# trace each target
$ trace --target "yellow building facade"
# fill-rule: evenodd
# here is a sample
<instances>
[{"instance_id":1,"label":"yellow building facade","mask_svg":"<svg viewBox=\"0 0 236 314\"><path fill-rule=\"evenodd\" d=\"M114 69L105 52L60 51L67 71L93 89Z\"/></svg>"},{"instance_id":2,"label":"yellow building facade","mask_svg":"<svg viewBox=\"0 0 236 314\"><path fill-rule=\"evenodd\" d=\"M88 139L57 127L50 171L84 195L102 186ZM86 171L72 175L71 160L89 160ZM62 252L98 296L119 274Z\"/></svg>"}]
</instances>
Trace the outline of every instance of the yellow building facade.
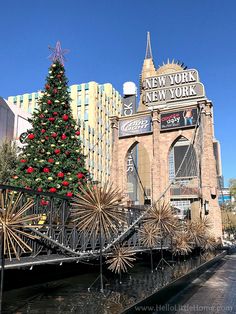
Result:
<instances>
[{"instance_id":1,"label":"yellow building facade","mask_svg":"<svg viewBox=\"0 0 236 314\"><path fill-rule=\"evenodd\" d=\"M109 116L120 115L122 103L122 97L114 88L110 83L103 84L99 84L95 82L91 82L87 83L77 84L69 86L72 100L71 107L73 115L80 127L81 137L83 148L83 152L87 157L87 168L91 174L93 180L104 183L106 181L110 179L112 135ZM37 102L41 95L41 91L26 94L8 97L8 101L20 108L25 112L32 113L37 106Z\"/></svg>"}]
</instances>

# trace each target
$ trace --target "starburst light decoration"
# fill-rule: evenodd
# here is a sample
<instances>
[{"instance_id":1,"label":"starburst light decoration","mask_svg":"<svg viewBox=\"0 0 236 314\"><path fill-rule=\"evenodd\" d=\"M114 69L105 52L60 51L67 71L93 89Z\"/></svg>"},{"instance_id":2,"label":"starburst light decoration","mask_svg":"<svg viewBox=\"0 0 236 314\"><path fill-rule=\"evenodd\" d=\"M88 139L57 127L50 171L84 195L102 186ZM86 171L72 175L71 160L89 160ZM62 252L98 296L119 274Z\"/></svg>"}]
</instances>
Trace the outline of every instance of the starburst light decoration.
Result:
<instances>
[{"instance_id":1,"label":"starburst light decoration","mask_svg":"<svg viewBox=\"0 0 236 314\"><path fill-rule=\"evenodd\" d=\"M160 242L160 231L158 228L154 227L147 223L144 223L142 227L139 232L140 235L140 239L144 247L153 248Z\"/></svg>"},{"instance_id":2,"label":"starburst light decoration","mask_svg":"<svg viewBox=\"0 0 236 314\"><path fill-rule=\"evenodd\" d=\"M186 255L192 251L192 245L191 240L189 236L186 232L182 231L175 234L177 235L173 237L172 251L174 255Z\"/></svg>"},{"instance_id":3,"label":"starburst light decoration","mask_svg":"<svg viewBox=\"0 0 236 314\"><path fill-rule=\"evenodd\" d=\"M81 187L80 193L74 198L72 204L73 208L72 212L72 216L77 224L78 229L85 231L96 236L101 232L103 236L107 239L111 238L112 234L116 234L121 226L126 224L124 217L124 212L122 209L122 207L124 200L122 193L119 189L113 187L113 185L106 182L104 186L96 185L94 186L88 185L85 187Z\"/></svg>"},{"instance_id":4,"label":"starburst light decoration","mask_svg":"<svg viewBox=\"0 0 236 314\"><path fill-rule=\"evenodd\" d=\"M120 272L126 272L128 271L128 267L133 267L133 263L132 262L136 260L135 255L135 253L129 247L125 247L115 246L115 248L111 255L109 256L107 262L106 260L106 264L110 264L108 268L110 270L115 273L120 274L122 273Z\"/></svg>"},{"instance_id":5,"label":"starburst light decoration","mask_svg":"<svg viewBox=\"0 0 236 314\"><path fill-rule=\"evenodd\" d=\"M161 202L156 202L148 213L146 220L151 227L159 229L162 236L165 234L170 235L168 234L173 234L177 228L177 219L175 218L175 214L172 209L169 203Z\"/></svg>"},{"instance_id":6,"label":"starburst light decoration","mask_svg":"<svg viewBox=\"0 0 236 314\"><path fill-rule=\"evenodd\" d=\"M196 221L190 221L186 223L186 230L190 237L192 242L194 243L196 247L200 247L203 248L206 242L206 239L210 237L209 232L212 225L209 219L205 217L202 219L200 219Z\"/></svg>"},{"instance_id":7,"label":"starburst light decoration","mask_svg":"<svg viewBox=\"0 0 236 314\"><path fill-rule=\"evenodd\" d=\"M31 231L27 227L33 228L38 226L35 223L40 219L40 215L28 214L27 215L27 211L34 205L33 199L29 199L21 205L23 194L21 193L15 193L6 189L5 191L0 191L0 231L3 237L4 241L4 255L6 254L12 260L13 255L18 259L20 259L20 252L26 253L28 251L32 252L32 249L28 243L26 243L26 239L35 239L39 237L31 234Z\"/></svg>"}]
</instances>

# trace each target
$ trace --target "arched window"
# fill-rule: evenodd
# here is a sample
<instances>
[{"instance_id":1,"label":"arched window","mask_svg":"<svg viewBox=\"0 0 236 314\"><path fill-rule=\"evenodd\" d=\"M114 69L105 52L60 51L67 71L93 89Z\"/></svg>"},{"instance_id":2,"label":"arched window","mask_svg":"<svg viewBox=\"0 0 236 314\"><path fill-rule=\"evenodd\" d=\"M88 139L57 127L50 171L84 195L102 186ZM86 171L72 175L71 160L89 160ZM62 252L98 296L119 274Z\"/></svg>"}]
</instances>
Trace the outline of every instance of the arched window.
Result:
<instances>
[{"instance_id":1,"label":"arched window","mask_svg":"<svg viewBox=\"0 0 236 314\"><path fill-rule=\"evenodd\" d=\"M129 198L132 204L138 205L143 204L147 201L151 199L151 194L150 171L150 162L148 154L144 146L139 143L135 143L137 144L131 146L127 153L127 159L126 157L127 163L126 167L127 177L127 190Z\"/></svg>"},{"instance_id":2,"label":"arched window","mask_svg":"<svg viewBox=\"0 0 236 314\"><path fill-rule=\"evenodd\" d=\"M174 144L171 149L169 155L169 179L171 180L175 177L180 179L181 178L192 178L197 176L198 174L198 170L195 150L192 144L184 137L180 137Z\"/></svg>"}]
</instances>

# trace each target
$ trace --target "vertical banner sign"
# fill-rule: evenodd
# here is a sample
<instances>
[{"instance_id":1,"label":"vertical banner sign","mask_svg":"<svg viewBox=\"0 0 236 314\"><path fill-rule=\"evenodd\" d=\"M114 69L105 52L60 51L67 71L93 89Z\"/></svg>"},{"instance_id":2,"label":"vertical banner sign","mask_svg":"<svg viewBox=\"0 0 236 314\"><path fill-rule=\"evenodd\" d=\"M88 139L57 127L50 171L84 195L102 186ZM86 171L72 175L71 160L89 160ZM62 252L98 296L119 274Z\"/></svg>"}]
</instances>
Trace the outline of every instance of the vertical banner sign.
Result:
<instances>
[{"instance_id":1,"label":"vertical banner sign","mask_svg":"<svg viewBox=\"0 0 236 314\"><path fill-rule=\"evenodd\" d=\"M136 113L136 95L133 95L124 97L123 98L122 104L123 102L122 115L125 116L129 116L135 113Z\"/></svg>"},{"instance_id":2,"label":"vertical banner sign","mask_svg":"<svg viewBox=\"0 0 236 314\"><path fill-rule=\"evenodd\" d=\"M128 151L127 162L127 184L128 182L127 190L129 197L132 201L136 201L137 199L137 175L134 166L135 162L137 166L137 146L135 146L129 153ZM130 95L132 96L127 96L123 97L122 103L123 103L122 111L122 115L125 116L130 116L136 113L136 95Z\"/></svg>"}]
</instances>

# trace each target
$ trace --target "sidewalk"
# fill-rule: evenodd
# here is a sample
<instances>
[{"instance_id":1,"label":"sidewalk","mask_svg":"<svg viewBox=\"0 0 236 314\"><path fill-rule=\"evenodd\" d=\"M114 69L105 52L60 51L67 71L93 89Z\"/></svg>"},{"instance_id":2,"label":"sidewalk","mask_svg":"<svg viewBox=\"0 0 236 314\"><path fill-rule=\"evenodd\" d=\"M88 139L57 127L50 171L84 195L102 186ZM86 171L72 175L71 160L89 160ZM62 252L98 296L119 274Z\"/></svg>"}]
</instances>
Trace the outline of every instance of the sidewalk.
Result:
<instances>
[{"instance_id":1,"label":"sidewalk","mask_svg":"<svg viewBox=\"0 0 236 314\"><path fill-rule=\"evenodd\" d=\"M216 269L214 270L209 270L200 277L193 281L192 284L181 292L166 305L166 310L160 313L167 313L186 314L191 313L204 314L208 313L231 314L236 314L236 254L224 257L225 262Z\"/></svg>"}]
</instances>

